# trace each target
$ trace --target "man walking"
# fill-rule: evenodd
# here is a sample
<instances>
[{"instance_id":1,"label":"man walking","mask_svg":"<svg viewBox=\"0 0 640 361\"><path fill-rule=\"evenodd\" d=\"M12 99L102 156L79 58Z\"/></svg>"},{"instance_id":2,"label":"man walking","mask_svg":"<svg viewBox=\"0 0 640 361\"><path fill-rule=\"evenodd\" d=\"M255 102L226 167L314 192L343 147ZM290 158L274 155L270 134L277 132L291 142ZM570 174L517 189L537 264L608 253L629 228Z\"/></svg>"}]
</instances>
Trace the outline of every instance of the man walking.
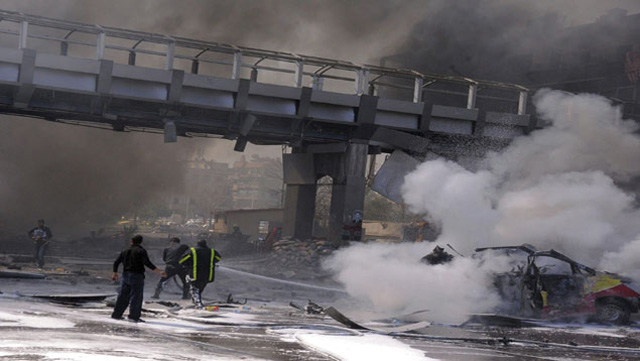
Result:
<instances>
[{"instance_id":1,"label":"man walking","mask_svg":"<svg viewBox=\"0 0 640 361\"><path fill-rule=\"evenodd\" d=\"M117 280L118 276L118 268L121 262L123 265L123 272L118 296L114 310L111 317L115 319L121 319L125 310L129 306L129 311L128 320L134 322L145 322L140 319L142 308L144 284L144 266L165 277L166 273L158 269L149 259L147 252L141 245L143 238L141 235L135 235L131 240L131 245L128 249L123 250L113 264L113 271L112 280Z\"/></svg>"},{"instance_id":2,"label":"man walking","mask_svg":"<svg viewBox=\"0 0 640 361\"><path fill-rule=\"evenodd\" d=\"M49 243L52 238L52 233L49 227L45 227L45 221L41 218L37 223L37 227L31 229L28 233L29 237L35 242L34 247L34 260L38 263L38 267L42 269L45 263L44 259L46 250Z\"/></svg>"},{"instance_id":3,"label":"man walking","mask_svg":"<svg viewBox=\"0 0 640 361\"><path fill-rule=\"evenodd\" d=\"M185 278L186 273L179 263L182 256L190 248L186 245L182 244L179 238L175 237L170 239L170 247L163 249L163 260L166 264L165 268L166 276L162 277L158 282L152 299L158 299L162 290L164 282L165 282L175 276L179 276L182 282L183 288L182 299L188 299L189 295L189 286L186 281Z\"/></svg>"},{"instance_id":4,"label":"man walking","mask_svg":"<svg viewBox=\"0 0 640 361\"><path fill-rule=\"evenodd\" d=\"M212 248L208 248L206 240L202 239L197 242L197 247L193 247L185 252L179 262L184 268L187 273L186 279L189 285L192 300L197 308L204 308L201 295L207 284L214 281L215 273L215 264L221 259L221 255Z\"/></svg>"}]
</instances>

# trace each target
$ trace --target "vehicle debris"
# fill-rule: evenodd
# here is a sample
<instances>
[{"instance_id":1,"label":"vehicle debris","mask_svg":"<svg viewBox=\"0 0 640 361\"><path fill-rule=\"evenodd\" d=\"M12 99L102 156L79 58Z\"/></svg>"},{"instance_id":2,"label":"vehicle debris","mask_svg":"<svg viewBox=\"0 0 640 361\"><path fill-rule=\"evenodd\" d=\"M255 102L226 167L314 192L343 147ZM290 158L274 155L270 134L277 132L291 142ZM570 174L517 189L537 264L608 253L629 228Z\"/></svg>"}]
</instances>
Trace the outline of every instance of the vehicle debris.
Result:
<instances>
[{"instance_id":1,"label":"vehicle debris","mask_svg":"<svg viewBox=\"0 0 640 361\"><path fill-rule=\"evenodd\" d=\"M448 263L453 260L454 256L448 253L440 246L436 246L432 251L432 252L421 258L421 262L431 265L438 265Z\"/></svg>"},{"instance_id":2,"label":"vehicle debris","mask_svg":"<svg viewBox=\"0 0 640 361\"><path fill-rule=\"evenodd\" d=\"M38 279L42 279L46 278L46 275L41 273L28 272L24 271L16 271L0 270L0 278L17 278Z\"/></svg>"},{"instance_id":3,"label":"vehicle debris","mask_svg":"<svg viewBox=\"0 0 640 361\"><path fill-rule=\"evenodd\" d=\"M508 306L500 311L519 316L553 320L558 320L582 318L605 324L616 324L620 325L629 323L631 314L639 311L639 293L631 287L632 280L609 272L598 271L575 261L563 254L554 250L544 251L537 251L527 245L522 246L477 248L474 257L482 262L488 254L507 257L512 270L494 275L494 284Z\"/></svg>"}]
</instances>

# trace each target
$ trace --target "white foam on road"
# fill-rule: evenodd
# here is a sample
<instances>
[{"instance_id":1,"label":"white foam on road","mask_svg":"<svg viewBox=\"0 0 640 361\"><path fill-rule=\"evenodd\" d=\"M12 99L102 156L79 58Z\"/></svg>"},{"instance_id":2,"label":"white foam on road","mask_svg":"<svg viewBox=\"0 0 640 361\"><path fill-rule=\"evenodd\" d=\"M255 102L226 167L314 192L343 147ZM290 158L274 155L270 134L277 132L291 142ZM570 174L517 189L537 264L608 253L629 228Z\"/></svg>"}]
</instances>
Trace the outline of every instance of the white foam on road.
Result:
<instances>
[{"instance_id":1,"label":"white foam on road","mask_svg":"<svg viewBox=\"0 0 640 361\"><path fill-rule=\"evenodd\" d=\"M359 361L363 360L372 361L386 361L391 360L414 361L433 361L438 360L424 356L424 352L410 346L389 336L373 334L357 334L349 335L341 334L337 335L319 331L292 329L286 329L277 331L281 336L282 340L291 342L294 339L309 348L343 361Z\"/></svg>"},{"instance_id":2,"label":"white foam on road","mask_svg":"<svg viewBox=\"0 0 640 361\"><path fill-rule=\"evenodd\" d=\"M43 354L48 361L83 361L87 360L96 361L152 361L155 359L149 358L142 358L123 356L99 355L93 353L71 352L51 352Z\"/></svg>"},{"instance_id":3,"label":"white foam on road","mask_svg":"<svg viewBox=\"0 0 640 361\"><path fill-rule=\"evenodd\" d=\"M38 328L72 328L76 325L68 320L61 318L51 317L35 314L31 315L27 314L17 314L0 311L0 326L6 326Z\"/></svg>"}]
</instances>

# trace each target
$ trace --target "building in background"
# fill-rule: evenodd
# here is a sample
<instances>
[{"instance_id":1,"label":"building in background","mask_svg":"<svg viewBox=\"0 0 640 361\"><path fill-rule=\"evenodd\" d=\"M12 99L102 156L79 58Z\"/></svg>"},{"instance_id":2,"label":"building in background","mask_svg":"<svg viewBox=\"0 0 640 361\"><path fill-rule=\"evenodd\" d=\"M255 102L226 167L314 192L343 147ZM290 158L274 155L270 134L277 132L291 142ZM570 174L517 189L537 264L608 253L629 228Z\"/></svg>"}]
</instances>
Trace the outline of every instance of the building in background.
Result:
<instances>
[{"instance_id":1,"label":"building in background","mask_svg":"<svg viewBox=\"0 0 640 361\"><path fill-rule=\"evenodd\" d=\"M233 199L231 195L230 169L228 164L202 158L197 158L188 161L188 167L184 182L185 182L184 193L175 195L171 199L170 208L173 213L181 215L184 223L190 219L207 223L215 212L231 209Z\"/></svg>"},{"instance_id":2,"label":"building in background","mask_svg":"<svg viewBox=\"0 0 640 361\"><path fill-rule=\"evenodd\" d=\"M276 158L262 157L253 154L249 160L243 155L239 161L234 162L230 170L230 180L232 187L233 209L255 209L278 208L281 206L283 186L282 167L282 161Z\"/></svg>"}]
</instances>

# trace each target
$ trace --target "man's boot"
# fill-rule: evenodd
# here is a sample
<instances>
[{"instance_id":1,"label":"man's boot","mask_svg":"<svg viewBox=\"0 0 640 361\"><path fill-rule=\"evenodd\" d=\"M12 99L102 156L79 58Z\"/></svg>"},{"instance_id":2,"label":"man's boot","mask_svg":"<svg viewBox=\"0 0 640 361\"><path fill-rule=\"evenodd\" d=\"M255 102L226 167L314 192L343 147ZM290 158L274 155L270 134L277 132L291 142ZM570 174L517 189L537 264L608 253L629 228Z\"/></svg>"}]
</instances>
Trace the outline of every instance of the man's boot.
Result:
<instances>
[{"instance_id":1,"label":"man's boot","mask_svg":"<svg viewBox=\"0 0 640 361\"><path fill-rule=\"evenodd\" d=\"M161 288L156 288L155 291L154 295L151 296L152 299L159 299L160 294L162 290Z\"/></svg>"},{"instance_id":2,"label":"man's boot","mask_svg":"<svg viewBox=\"0 0 640 361\"><path fill-rule=\"evenodd\" d=\"M192 284L190 284L190 292L192 301L197 309L200 309L204 307L201 300L201 297L199 289Z\"/></svg>"}]
</instances>

